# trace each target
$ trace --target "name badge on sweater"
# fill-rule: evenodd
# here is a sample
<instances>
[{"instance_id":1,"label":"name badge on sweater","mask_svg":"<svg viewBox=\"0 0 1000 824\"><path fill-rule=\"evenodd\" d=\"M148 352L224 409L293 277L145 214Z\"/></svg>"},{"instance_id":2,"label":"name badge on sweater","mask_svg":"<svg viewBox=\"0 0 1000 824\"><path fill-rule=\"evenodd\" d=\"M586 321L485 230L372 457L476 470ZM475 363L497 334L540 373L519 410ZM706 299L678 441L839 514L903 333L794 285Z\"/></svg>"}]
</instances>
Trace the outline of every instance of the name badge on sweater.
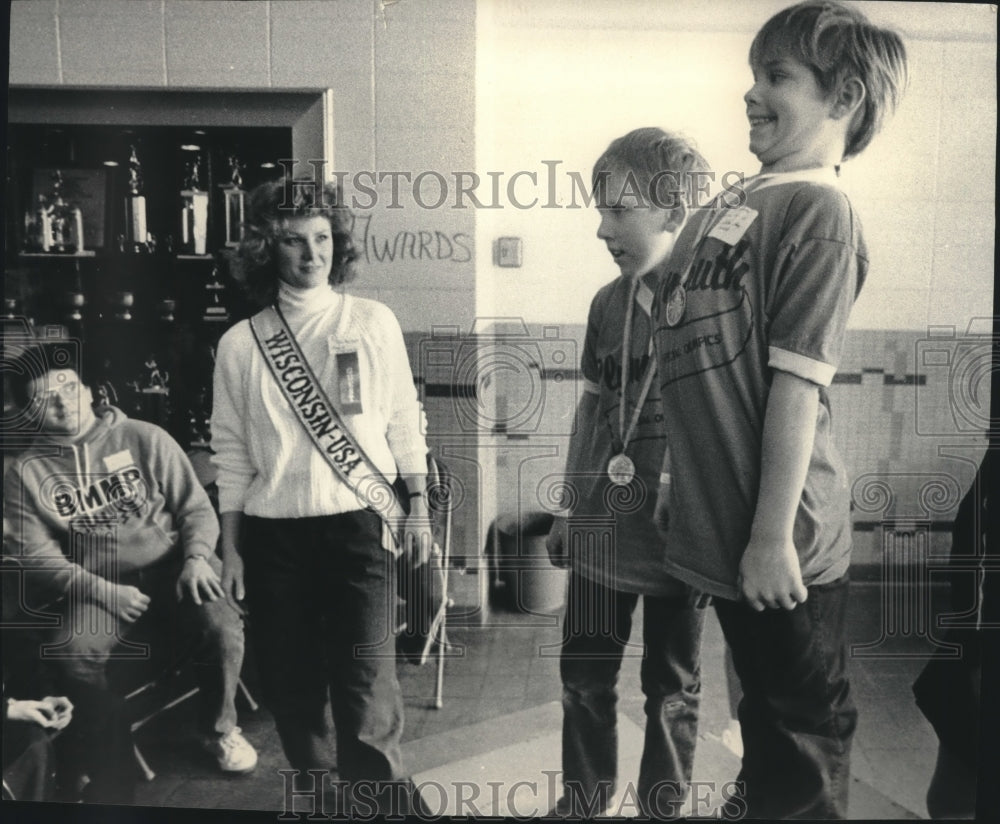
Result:
<instances>
[{"instance_id":1,"label":"name badge on sweater","mask_svg":"<svg viewBox=\"0 0 1000 824\"><path fill-rule=\"evenodd\" d=\"M342 413L349 414L362 414L361 380L358 355L356 351L337 352L337 406Z\"/></svg>"},{"instance_id":2,"label":"name badge on sweater","mask_svg":"<svg viewBox=\"0 0 1000 824\"><path fill-rule=\"evenodd\" d=\"M758 215L756 210L743 206L738 208L728 209L716 225L712 229L707 236L716 238L729 245L735 245L742 237Z\"/></svg>"},{"instance_id":3,"label":"name badge on sweater","mask_svg":"<svg viewBox=\"0 0 1000 824\"><path fill-rule=\"evenodd\" d=\"M104 456L103 460L107 472L113 473L123 468L133 465L135 462L129 450L126 449L105 457Z\"/></svg>"}]
</instances>

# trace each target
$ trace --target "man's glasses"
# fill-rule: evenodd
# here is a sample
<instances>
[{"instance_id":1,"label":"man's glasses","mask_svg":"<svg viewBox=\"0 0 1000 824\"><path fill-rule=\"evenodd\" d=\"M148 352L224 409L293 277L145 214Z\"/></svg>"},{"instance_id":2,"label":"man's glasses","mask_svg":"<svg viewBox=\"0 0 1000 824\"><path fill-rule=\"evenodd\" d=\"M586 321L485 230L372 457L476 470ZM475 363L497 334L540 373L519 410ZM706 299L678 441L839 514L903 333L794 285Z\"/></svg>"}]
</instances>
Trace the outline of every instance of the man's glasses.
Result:
<instances>
[{"instance_id":1,"label":"man's glasses","mask_svg":"<svg viewBox=\"0 0 1000 824\"><path fill-rule=\"evenodd\" d=\"M34 397L33 401L36 405L40 406L49 401L54 400L58 397L61 401L71 401L75 400L79 397L80 389L80 384L76 381L67 381L58 386L49 388L38 392Z\"/></svg>"}]
</instances>

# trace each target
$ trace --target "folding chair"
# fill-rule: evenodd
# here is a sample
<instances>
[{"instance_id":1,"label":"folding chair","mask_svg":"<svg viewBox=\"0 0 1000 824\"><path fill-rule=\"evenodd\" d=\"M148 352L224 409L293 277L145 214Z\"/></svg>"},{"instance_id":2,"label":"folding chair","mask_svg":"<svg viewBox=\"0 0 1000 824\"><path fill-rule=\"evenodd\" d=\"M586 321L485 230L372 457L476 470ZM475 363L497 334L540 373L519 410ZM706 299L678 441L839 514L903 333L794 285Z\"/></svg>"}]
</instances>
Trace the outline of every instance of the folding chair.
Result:
<instances>
[{"instance_id":1,"label":"folding chair","mask_svg":"<svg viewBox=\"0 0 1000 824\"><path fill-rule=\"evenodd\" d=\"M445 656L450 647L447 638L447 609L453 605L449 592L449 585L453 505L454 499L450 473L445 465L431 457L428 464L433 472L434 486L431 491L431 506L435 514L434 521L435 549L440 551L440 557L442 572L442 603L432 633L436 647L436 666L434 707L438 709L443 708L443 687Z\"/></svg>"},{"instance_id":2,"label":"folding chair","mask_svg":"<svg viewBox=\"0 0 1000 824\"><path fill-rule=\"evenodd\" d=\"M157 776L144 757L135 740L135 734L154 719L198 694L200 688L196 686L166 699L152 709L139 717L130 724L133 737L133 749L136 760L146 780L151 781ZM169 666L154 677L124 694L126 702L135 702L143 696L163 691L169 684L179 678L184 669L193 659L193 654L189 654ZM255 712L259 707L241 678L236 683L250 710Z\"/></svg>"},{"instance_id":3,"label":"folding chair","mask_svg":"<svg viewBox=\"0 0 1000 824\"><path fill-rule=\"evenodd\" d=\"M399 593L401 600L399 617L397 621L397 647L400 654L410 663L422 665L428 661L432 654L436 656L435 708L442 708L444 661L448 648L446 629L447 608L452 605L448 590L451 532L452 488L447 470L430 455L428 461L427 489L428 507L431 516L433 541L432 556L428 562L414 569L401 560L397 562Z\"/></svg>"}]
</instances>

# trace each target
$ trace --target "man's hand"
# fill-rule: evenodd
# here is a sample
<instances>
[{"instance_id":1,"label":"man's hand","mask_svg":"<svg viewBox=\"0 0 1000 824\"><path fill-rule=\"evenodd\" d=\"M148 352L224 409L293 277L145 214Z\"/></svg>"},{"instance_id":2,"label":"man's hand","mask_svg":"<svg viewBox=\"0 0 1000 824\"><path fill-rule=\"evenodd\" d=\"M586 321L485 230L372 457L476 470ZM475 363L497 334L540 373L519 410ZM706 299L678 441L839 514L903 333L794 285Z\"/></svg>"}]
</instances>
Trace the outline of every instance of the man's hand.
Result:
<instances>
[{"instance_id":1,"label":"man's hand","mask_svg":"<svg viewBox=\"0 0 1000 824\"><path fill-rule=\"evenodd\" d=\"M49 707L55 715L50 726L54 729L61 730L71 722L73 706L68 697L62 696L57 697L47 696L40 701Z\"/></svg>"},{"instance_id":2,"label":"man's hand","mask_svg":"<svg viewBox=\"0 0 1000 824\"><path fill-rule=\"evenodd\" d=\"M766 608L782 608L789 610L806 601L808 593L802 579L797 551L791 538L779 539L766 539L752 536L741 561L738 585L744 598L753 609L761 612Z\"/></svg>"},{"instance_id":3,"label":"man's hand","mask_svg":"<svg viewBox=\"0 0 1000 824\"><path fill-rule=\"evenodd\" d=\"M204 556L197 555L186 558L176 585L176 593L178 601L184 600L185 594L189 595L195 604L201 606L203 597L210 602L226 596L219 576Z\"/></svg>"},{"instance_id":4,"label":"man's hand","mask_svg":"<svg viewBox=\"0 0 1000 824\"><path fill-rule=\"evenodd\" d=\"M19 721L33 723L45 728L53 728L56 722L57 714L53 708L43 701L29 700L13 700L8 703L7 716L8 720Z\"/></svg>"},{"instance_id":5,"label":"man's hand","mask_svg":"<svg viewBox=\"0 0 1000 824\"><path fill-rule=\"evenodd\" d=\"M550 561L556 568L565 569L569 567L568 548L568 519L561 516L556 516L546 538L546 548Z\"/></svg>"},{"instance_id":6,"label":"man's hand","mask_svg":"<svg viewBox=\"0 0 1000 824\"><path fill-rule=\"evenodd\" d=\"M135 586L114 584L109 581L103 581L97 588L97 598L104 608L122 620L128 623L135 623L148 608L152 599Z\"/></svg>"}]
</instances>

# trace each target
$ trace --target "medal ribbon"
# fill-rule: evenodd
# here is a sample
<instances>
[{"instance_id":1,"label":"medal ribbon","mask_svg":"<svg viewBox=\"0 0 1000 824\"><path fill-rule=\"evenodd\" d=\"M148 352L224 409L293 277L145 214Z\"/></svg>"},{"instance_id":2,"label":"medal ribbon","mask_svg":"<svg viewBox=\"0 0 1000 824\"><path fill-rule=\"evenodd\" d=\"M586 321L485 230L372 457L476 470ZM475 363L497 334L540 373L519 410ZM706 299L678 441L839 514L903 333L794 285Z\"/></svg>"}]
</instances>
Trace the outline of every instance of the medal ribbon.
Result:
<instances>
[{"instance_id":1,"label":"medal ribbon","mask_svg":"<svg viewBox=\"0 0 1000 824\"><path fill-rule=\"evenodd\" d=\"M622 351L621 403L619 409L619 430L621 434L622 446L620 454L624 454L635 430L655 374L655 360L652 356L653 352L652 333L650 336L648 352L649 356L639 395L627 430L625 421L626 413L628 380L630 367L631 342L634 317L634 309L640 278L632 278L625 318Z\"/></svg>"}]
</instances>

